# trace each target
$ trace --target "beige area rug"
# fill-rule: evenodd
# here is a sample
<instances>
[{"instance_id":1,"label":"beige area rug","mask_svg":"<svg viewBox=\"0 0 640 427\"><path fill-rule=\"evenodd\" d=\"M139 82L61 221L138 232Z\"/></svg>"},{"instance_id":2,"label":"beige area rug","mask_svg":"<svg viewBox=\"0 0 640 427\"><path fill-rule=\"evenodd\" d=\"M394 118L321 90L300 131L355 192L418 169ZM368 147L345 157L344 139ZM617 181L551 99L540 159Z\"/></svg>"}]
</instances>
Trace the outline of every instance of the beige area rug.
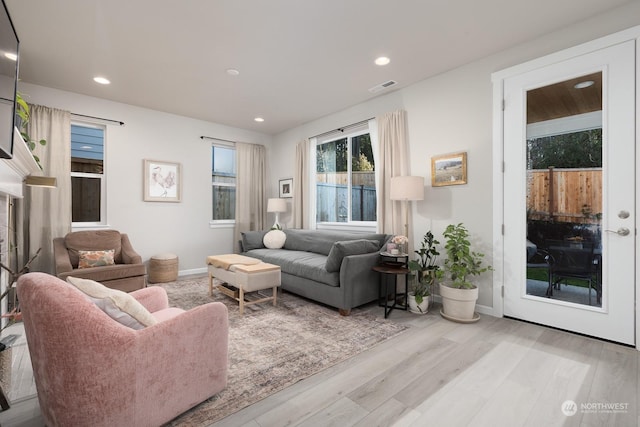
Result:
<instances>
[{"instance_id":1,"label":"beige area rug","mask_svg":"<svg viewBox=\"0 0 640 427\"><path fill-rule=\"evenodd\" d=\"M213 297L208 296L208 278L202 278L159 284L168 291L170 305L187 309L213 301L221 301L228 307L230 324L228 385L225 390L171 421L168 426L205 426L223 418L303 379L353 356L405 330L406 326L390 322L355 308L349 317L340 316L336 309L329 308L286 292L280 291L277 308L270 302L246 306L244 316L240 316L237 302L216 291Z\"/></svg>"}]
</instances>

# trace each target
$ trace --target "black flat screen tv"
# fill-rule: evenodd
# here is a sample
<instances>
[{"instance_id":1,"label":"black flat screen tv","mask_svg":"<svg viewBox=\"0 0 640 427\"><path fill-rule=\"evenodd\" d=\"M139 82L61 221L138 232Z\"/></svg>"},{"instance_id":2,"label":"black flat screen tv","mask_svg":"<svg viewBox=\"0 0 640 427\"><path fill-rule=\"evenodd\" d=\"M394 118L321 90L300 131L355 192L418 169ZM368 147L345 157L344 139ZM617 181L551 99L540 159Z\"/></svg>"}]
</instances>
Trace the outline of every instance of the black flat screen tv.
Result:
<instances>
[{"instance_id":1,"label":"black flat screen tv","mask_svg":"<svg viewBox=\"0 0 640 427\"><path fill-rule=\"evenodd\" d=\"M0 158L12 158L13 152L13 147L14 127L16 123L16 92L17 88L19 55L18 51L19 45L19 40L4 0L2 0L2 6L0 9Z\"/></svg>"}]
</instances>

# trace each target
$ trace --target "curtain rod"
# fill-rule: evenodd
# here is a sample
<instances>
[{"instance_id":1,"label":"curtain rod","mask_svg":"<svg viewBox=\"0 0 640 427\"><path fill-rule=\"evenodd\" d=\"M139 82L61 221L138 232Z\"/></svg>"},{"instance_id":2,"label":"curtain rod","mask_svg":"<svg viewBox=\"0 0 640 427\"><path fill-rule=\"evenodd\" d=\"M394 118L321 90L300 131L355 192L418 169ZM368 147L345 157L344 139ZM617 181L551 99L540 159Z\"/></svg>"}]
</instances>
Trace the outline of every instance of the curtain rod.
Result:
<instances>
[{"instance_id":1,"label":"curtain rod","mask_svg":"<svg viewBox=\"0 0 640 427\"><path fill-rule=\"evenodd\" d=\"M115 120L98 117L86 115L71 112L69 113L73 116L87 118L95 119L108 122L120 124L118 125L123 126L126 124L124 122ZM13 102L13 100L2 97L0 97L0 100L3 101Z\"/></svg>"},{"instance_id":2,"label":"curtain rod","mask_svg":"<svg viewBox=\"0 0 640 427\"><path fill-rule=\"evenodd\" d=\"M116 120L109 119L93 116L80 114L71 112L70 114L73 116L85 118L95 119L103 121L117 124L120 126L124 126L125 124L124 122Z\"/></svg>"},{"instance_id":3,"label":"curtain rod","mask_svg":"<svg viewBox=\"0 0 640 427\"><path fill-rule=\"evenodd\" d=\"M316 138L333 133L338 131L342 132L346 129L364 124L368 123L368 121L369 121L375 118L376 117L372 117L372 118L367 119L351 124L337 128L336 129L321 133L311 137L309 138Z\"/></svg>"},{"instance_id":4,"label":"curtain rod","mask_svg":"<svg viewBox=\"0 0 640 427\"><path fill-rule=\"evenodd\" d=\"M233 141L221 138L218 138L206 136L200 136L201 139L205 140L205 139L222 141L232 143L237 143L237 141Z\"/></svg>"}]
</instances>

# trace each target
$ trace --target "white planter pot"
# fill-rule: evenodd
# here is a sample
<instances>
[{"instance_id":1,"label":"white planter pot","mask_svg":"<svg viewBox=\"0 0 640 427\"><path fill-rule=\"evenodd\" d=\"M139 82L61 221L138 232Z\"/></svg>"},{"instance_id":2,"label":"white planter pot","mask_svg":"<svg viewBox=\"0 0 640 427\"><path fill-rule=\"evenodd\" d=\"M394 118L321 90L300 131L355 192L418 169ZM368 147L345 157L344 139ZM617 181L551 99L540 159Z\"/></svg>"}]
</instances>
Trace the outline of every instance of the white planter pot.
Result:
<instances>
[{"instance_id":1,"label":"white planter pot","mask_svg":"<svg viewBox=\"0 0 640 427\"><path fill-rule=\"evenodd\" d=\"M467 321L471 321L475 319L474 314L475 306L478 296L478 288L474 286L472 289L462 288L453 288L447 285L447 283L440 283L439 288L443 306L443 312L445 316L453 320Z\"/></svg>"},{"instance_id":2,"label":"white planter pot","mask_svg":"<svg viewBox=\"0 0 640 427\"><path fill-rule=\"evenodd\" d=\"M418 305L416 302L415 297L412 293L409 293L408 297L409 311L413 313L420 314L427 314L431 296L424 297L422 303Z\"/></svg>"}]
</instances>

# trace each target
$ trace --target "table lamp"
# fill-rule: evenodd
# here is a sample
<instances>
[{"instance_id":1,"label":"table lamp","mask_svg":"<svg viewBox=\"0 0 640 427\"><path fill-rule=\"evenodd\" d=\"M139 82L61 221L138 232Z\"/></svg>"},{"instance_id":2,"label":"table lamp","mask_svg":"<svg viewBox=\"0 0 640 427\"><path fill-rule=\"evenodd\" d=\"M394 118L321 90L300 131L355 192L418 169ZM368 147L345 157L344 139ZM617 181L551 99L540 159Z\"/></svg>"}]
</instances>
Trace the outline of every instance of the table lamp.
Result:
<instances>
[{"instance_id":1,"label":"table lamp","mask_svg":"<svg viewBox=\"0 0 640 427\"><path fill-rule=\"evenodd\" d=\"M275 213L275 221L271 229L281 229L281 226L279 224L279 212L287 212L287 204L285 199L281 198L269 198L267 206L267 212L271 213Z\"/></svg>"}]
</instances>

